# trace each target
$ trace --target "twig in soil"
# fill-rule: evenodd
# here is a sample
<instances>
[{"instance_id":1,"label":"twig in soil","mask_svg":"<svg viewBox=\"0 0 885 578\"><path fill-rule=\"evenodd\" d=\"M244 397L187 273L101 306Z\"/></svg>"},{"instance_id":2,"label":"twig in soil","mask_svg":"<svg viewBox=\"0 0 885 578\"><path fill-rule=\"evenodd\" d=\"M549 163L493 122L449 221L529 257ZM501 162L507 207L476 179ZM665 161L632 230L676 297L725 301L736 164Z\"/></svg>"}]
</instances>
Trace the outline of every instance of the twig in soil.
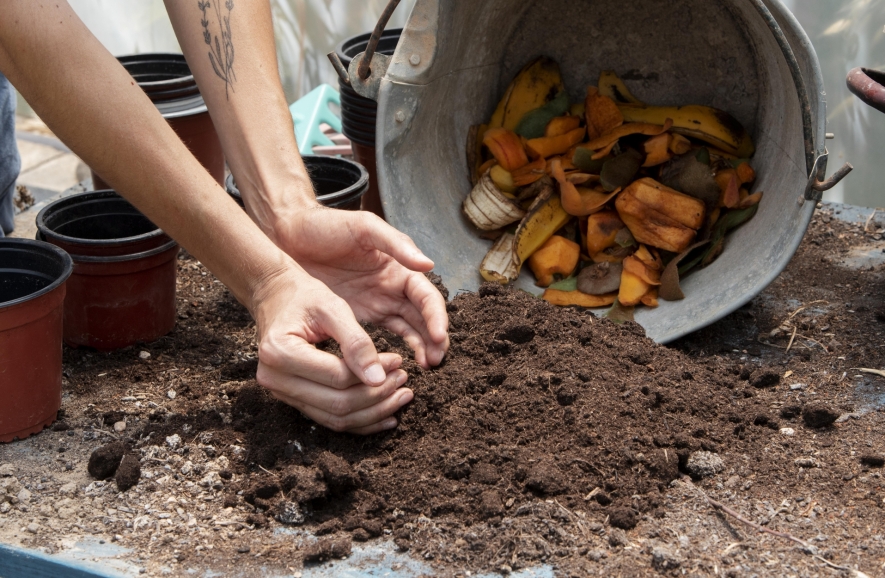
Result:
<instances>
[{"instance_id":1,"label":"twig in soil","mask_svg":"<svg viewBox=\"0 0 885 578\"><path fill-rule=\"evenodd\" d=\"M788 321L794 317L800 312L807 308L817 304L821 304L828 305L829 303L824 300L816 300L803 305L791 313L785 322Z\"/></svg>"},{"instance_id":2,"label":"twig in soil","mask_svg":"<svg viewBox=\"0 0 885 578\"><path fill-rule=\"evenodd\" d=\"M849 368L852 370L856 370L862 373L872 374L877 375L881 377L885 377L885 371L867 368Z\"/></svg>"},{"instance_id":3,"label":"twig in soil","mask_svg":"<svg viewBox=\"0 0 885 578\"><path fill-rule=\"evenodd\" d=\"M816 553L818 548L803 540L788 533L776 531L762 526L749 520L731 508L711 498L701 489L688 480L689 484L704 497L709 504L742 523L756 530L761 533L765 533L791 541L800 545L803 547L803 551L809 554L815 559L834 569L850 572L853 577L858 578L868 578L867 575L853 568L842 566L832 563Z\"/></svg>"},{"instance_id":4,"label":"twig in soil","mask_svg":"<svg viewBox=\"0 0 885 578\"><path fill-rule=\"evenodd\" d=\"M874 218L877 213L877 212L885 210L885 209L879 208L875 208L866 221L863 229L865 233L869 233L869 227Z\"/></svg>"},{"instance_id":5,"label":"twig in soil","mask_svg":"<svg viewBox=\"0 0 885 578\"><path fill-rule=\"evenodd\" d=\"M796 326L794 326L792 335L786 349L786 352L789 352L794 342L798 329Z\"/></svg>"}]
</instances>

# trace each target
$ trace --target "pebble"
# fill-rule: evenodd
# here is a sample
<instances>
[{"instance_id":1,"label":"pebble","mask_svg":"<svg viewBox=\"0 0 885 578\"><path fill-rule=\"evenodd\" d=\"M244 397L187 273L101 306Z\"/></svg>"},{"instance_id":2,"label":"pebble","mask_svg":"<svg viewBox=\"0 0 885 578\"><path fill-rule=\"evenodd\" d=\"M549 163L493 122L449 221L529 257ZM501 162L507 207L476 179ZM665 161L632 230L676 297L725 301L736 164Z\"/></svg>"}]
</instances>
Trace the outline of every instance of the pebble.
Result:
<instances>
[{"instance_id":1,"label":"pebble","mask_svg":"<svg viewBox=\"0 0 885 578\"><path fill-rule=\"evenodd\" d=\"M125 421L119 421L115 423L114 424L113 429L118 433L122 432L126 429L127 425Z\"/></svg>"},{"instance_id":2,"label":"pebble","mask_svg":"<svg viewBox=\"0 0 885 578\"><path fill-rule=\"evenodd\" d=\"M151 356L150 352L145 351L141 351L139 354L139 358L143 360L148 360Z\"/></svg>"},{"instance_id":3,"label":"pebble","mask_svg":"<svg viewBox=\"0 0 885 578\"><path fill-rule=\"evenodd\" d=\"M662 546L658 546L652 549L652 566L660 572L665 572L679 568L682 562L680 558L672 552Z\"/></svg>"},{"instance_id":4,"label":"pebble","mask_svg":"<svg viewBox=\"0 0 885 578\"><path fill-rule=\"evenodd\" d=\"M172 390L170 390L167 392L167 396L170 400L174 400L175 399L177 395L176 391Z\"/></svg>"},{"instance_id":5,"label":"pebble","mask_svg":"<svg viewBox=\"0 0 885 578\"><path fill-rule=\"evenodd\" d=\"M4 503L0 503L0 514L4 514L8 513L11 508L10 504L6 502L2 502Z\"/></svg>"},{"instance_id":6,"label":"pebble","mask_svg":"<svg viewBox=\"0 0 885 578\"><path fill-rule=\"evenodd\" d=\"M170 448L175 449L181 444L181 437L177 434L173 434L172 436L168 436L165 440L167 444Z\"/></svg>"},{"instance_id":7,"label":"pebble","mask_svg":"<svg viewBox=\"0 0 885 578\"><path fill-rule=\"evenodd\" d=\"M803 458L797 458L794 462L795 465L802 468L815 468L820 467L820 462L814 458L808 457Z\"/></svg>"},{"instance_id":8,"label":"pebble","mask_svg":"<svg viewBox=\"0 0 885 578\"><path fill-rule=\"evenodd\" d=\"M70 482L61 486L58 491L62 494L70 494L76 492L77 488L76 484L74 482Z\"/></svg>"},{"instance_id":9,"label":"pebble","mask_svg":"<svg viewBox=\"0 0 885 578\"><path fill-rule=\"evenodd\" d=\"M782 428L779 430L781 434L787 436L791 436L795 435L795 431L793 428L785 427L786 428Z\"/></svg>"},{"instance_id":10,"label":"pebble","mask_svg":"<svg viewBox=\"0 0 885 578\"><path fill-rule=\"evenodd\" d=\"M26 503L30 502L31 497L31 493L28 489L23 489L18 493L17 497L20 502Z\"/></svg>"},{"instance_id":11,"label":"pebble","mask_svg":"<svg viewBox=\"0 0 885 578\"><path fill-rule=\"evenodd\" d=\"M686 465L686 470L694 477L698 478L709 477L717 474L724 470L724 463L721 457L714 453L706 451L696 451L689 455Z\"/></svg>"},{"instance_id":12,"label":"pebble","mask_svg":"<svg viewBox=\"0 0 885 578\"><path fill-rule=\"evenodd\" d=\"M796 383L790 385L790 390L794 390L793 391L805 389L807 385L803 383Z\"/></svg>"},{"instance_id":13,"label":"pebble","mask_svg":"<svg viewBox=\"0 0 885 578\"><path fill-rule=\"evenodd\" d=\"M27 531L31 533L36 534L39 530L40 529L38 524L32 522L32 523L28 524L26 528Z\"/></svg>"},{"instance_id":14,"label":"pebble","mask_svg":"<svg viewBox=\"0 0 885 578\"><path fill-rule=\"evenodd\" d=\"M8 477L13 476L14 472L13 464L8 463L0 465L0 477Z\"/></svg>"}]
</instances>

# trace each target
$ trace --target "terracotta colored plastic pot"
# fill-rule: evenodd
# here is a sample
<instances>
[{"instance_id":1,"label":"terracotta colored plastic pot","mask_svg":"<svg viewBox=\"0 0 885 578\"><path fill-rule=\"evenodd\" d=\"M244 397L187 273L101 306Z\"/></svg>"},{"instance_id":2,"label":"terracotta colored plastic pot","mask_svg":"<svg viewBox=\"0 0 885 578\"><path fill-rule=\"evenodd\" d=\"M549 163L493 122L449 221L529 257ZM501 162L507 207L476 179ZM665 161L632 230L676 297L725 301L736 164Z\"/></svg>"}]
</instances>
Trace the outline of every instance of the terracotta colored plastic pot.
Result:
<instances>
[{"instance_id":1,"label":"terracotta colored plastic pot","mask_svg":"<svg viewBox=\"0 0 885 578\"><path fill-rule=\"evenodd\" d=\"M71 258L62 250L47 243L22 239L0 239L0 443L23 438L40 431L55 420L61 403L63 305L67 280L71 274L73 266Z\"/></svg>"},{"instance_id":2,"label":"terracotta colored plastic pot","mask_svg":"<svg viewBox=\"0 0 885 578\"><path fill-rule=\"evenodd\" d=\"M113 256L140 253L168 243L170 238L126 200L110 189L75 195L58 200L39 211L36 222L40 237L72 254L87 256Z\"/></svg>"},{"instance_id":3,"label":"terracotta colored plastic pot","mask_svg":"<svg viewBox=\"0 0 885 578\"><path fill-rule=\"evenodd\" d=\"M72 255L75 270L68 283L64 312L64 342L72 346L87 346L102 350L114 350L138 343L154 341L174 329L176 317L176 287L178 244L171 240L165 244L145 252L127 255L105 257Z\"/></svg>"},{"instance_id":4,"label":"terracotta colored plastic pot","mask_svg":"<svg viewBox=\"0 0 885 578\"><path fill-rule=\"evenodd\" d=\"M67 284L64 312L64 341L71 346L87 346L102 350L110 350L155 340L172 330L176 317L175 301L178 245L125 200L112 191L100 191L74 195L51 203L37 215L38 238L62 247L70 253L74 263L74 272Z\"/></svg>"},{"instance_id":5,"label":"terracotta colored plastic pot","mask_svg":"<svg viewBox=\"0 0 885 578\"><path fill-rule=\"evenodd\" d=\"M199 90L183 55L158 53L123 56L117 58L137 82L184 143L219 184L223 184L225 163L220 141ZM92 172L94 190L111 188L102 178Z\"/></svg>"},{"instance_id":6,"label":"terracotta colored plastic pot","mask_svg":"<svg viewBox=\"0 0 885 578\"><path fill-rule=\"evenodd\" d=\"M384 212L379 193L376 166L376 150L374 146L370 147L355 142L351 142L355 161L366 167L366 169L369 174L369 190L363 197L361 210L370 211L384 219Z\"/></svg>"},{"instance_id":7,"label":"terracotta colored plastic pot","mask_svg":"<svg viewBox=\"0 0 885 578\"><path fill-rule=\"evenodd\" d=\"M302 159L308 171L316 193L318 202L328 207L346 210L360 210L361 200L370 188L370 177L366 168L360 164L343 158L315 155L303 155ZM244 203L232 175L228 175L225 185L227 191L242 208Z\"/></svg>"}]
</instances>

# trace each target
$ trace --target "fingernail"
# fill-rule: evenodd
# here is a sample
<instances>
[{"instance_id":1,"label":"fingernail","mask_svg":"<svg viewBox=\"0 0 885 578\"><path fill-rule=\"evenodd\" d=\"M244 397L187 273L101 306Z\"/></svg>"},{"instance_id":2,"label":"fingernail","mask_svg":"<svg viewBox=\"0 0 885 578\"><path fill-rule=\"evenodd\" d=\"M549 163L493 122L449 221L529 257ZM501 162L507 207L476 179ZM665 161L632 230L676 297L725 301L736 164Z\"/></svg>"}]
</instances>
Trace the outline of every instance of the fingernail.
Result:
<instances>
[{"instance_id":1,"label":"fingernail","mask_svg":"<svg viewBox=\"0 0 885 578\"><path fill-rule=\"evenodd\" d=\"M398 424L397 420L394 418L389 418L382 423L382 428L386 430L392 429L396 427Z\"/></svg>"},{"instance_id":2,"label":"fingernail","mask_svg":"<svg viewBox=\"0 0 885 578\"><path fill-rule=\"evenodd\" d=\"M413 392L409 390L402 393L399 398L399 402L400 406L404 405L408 403L413 400L414 396Z\"/></svg>"},{"instance_id":3,"label":"fingernail","mask_svg":"<svg viewBox=\"0 0 885 578\"><path fill-rule=\"evenodd\" d=\"M370 383L377 384L384 382L386 378L386 373L383 368L380 364L374 364L365 369L365 377Z\"/></svg>"},{"instance_id":4,"label":"fingernail","mask_svg":"<svg viewBox=\"0 0 885 578\"><path fill-rule=\"evenodd\" d=\"M408 375L404 372L400 372L396 379L396 387L400 387L405 384L408 378Z\"/></svg>"}]
</instances>

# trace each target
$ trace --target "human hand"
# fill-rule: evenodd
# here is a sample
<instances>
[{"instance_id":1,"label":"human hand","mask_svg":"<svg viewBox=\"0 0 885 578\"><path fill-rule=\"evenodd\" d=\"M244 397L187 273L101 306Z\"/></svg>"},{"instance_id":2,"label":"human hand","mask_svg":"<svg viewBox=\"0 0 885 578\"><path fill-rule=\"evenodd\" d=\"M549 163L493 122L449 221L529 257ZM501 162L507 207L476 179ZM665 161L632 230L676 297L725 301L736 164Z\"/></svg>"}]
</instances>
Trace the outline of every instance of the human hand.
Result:
<instances>
[{"instance_id":1,"label":"human hand","mask_svg":"<svg viewBox=\"0 0 885 578\"><path fill-rule=\"evenodd\" d=\"M378 354L371 340L359 324L347 304L320 282L306 274L293 264L291 268L266 281L256 292L252 302L252 312L257 322L259 347L258 383L269 389L274 397L294 407L316 422L335 431L369 434L397 427L397 421L393 414L413 399L412 391L403 387L408 375L401 369L402 359L397 355L388 353ZM335 339L340 345L343 358L318 350L313 344L328 338Z\"/></svg>"},{"instance_id":2,"label":"human hand","mask_svg":"<svg viewBox=\"0 0 885 578\"><path fill-rule=\"evenodd\" d=\"M441 362L448 348L448 320L443 297L423 273L432 270L433 262L422 253L408 236L398 231L373 214L360 211L346 211L317 206L277 220L270 237L312 276L324 283L348 304L358 319L371 322L402 336L415 353L415 361L426 369Z\"/></svg>"}]
</instances>

